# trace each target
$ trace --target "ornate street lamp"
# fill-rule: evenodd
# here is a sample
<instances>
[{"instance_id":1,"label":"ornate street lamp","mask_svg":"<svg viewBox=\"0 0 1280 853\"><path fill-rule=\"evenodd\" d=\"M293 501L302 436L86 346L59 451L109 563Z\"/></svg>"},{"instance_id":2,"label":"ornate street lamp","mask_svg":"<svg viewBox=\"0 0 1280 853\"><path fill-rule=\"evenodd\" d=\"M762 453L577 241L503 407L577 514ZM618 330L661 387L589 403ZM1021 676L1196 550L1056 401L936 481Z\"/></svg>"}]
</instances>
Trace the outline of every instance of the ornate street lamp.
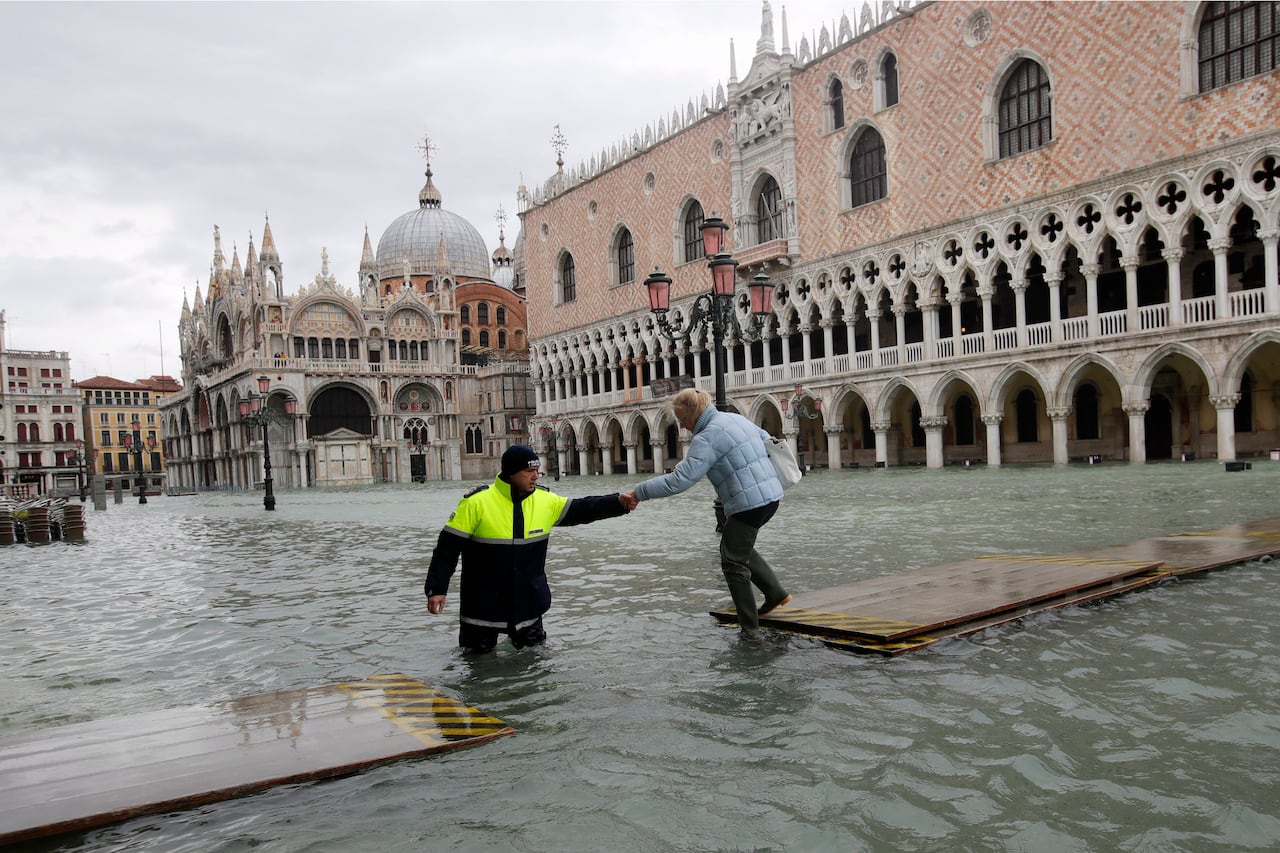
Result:
<instances>
[{"instance_id":1,"label":"ornate street lamp","mask_svg":"<svg viewBox=\"0 0 1280 853\"><path fill-rule=\"evenodd\" d=\"M781 399L781 406L786 417L795 420L803 419L814 420L820 417L821 400L806 394L805 389L800 385L795 385L793 396L789 399L785 398ZM800 468L803 473L805 469L803 455L803 446L800 451ZM811 410L807 404L811 399L813 406Z\"/></svg>"},{"instance_id":2,"label":"ornate street lamp","mask_svg":"<svg viewBox=\"0 0 1280 853\"><path fill-rule=\"evenodd\" d=\"M745 329L739 324L733 305L738 262L723 250L728 225L713 213L700 227L704 247L712 277L712 292L697 295L687 317L673 324L668 319L671 279L656 268L645 280L651 310L657 320L659 331L670 340L689 342L695 331L709 327L712 336L715 379L715 406L722 412L728 408L725 390L726 360L723 341L733 331L746 343L758 341L770 308L773 285L763 272L756 275L748 285L752 315L751 321Z\"/></svg>"},{"instance_id":3,"label":"ornate street lamp","mask_svg":"<svg viewBox=\"0 0 1280 853\"><path fill-rule=\"evenodd\" d=\"M86 490L85 467L86 458L84 452L84 440L76 440L76 450L72 452L70 462L78 467L78 485L79 499L81 503L86 502Z\"/></svg>"},{"instance_id":4,"label":"ornate street lamp","mask_svg":"<svg viewBox=\"0 0 1280 853\"><path fill-rule=\"evenodd\" d=\"M659 331L672 342L683 341L688 344L695 330L709 327L712 336L715 380L715 407L722 412L729 408L726 396L726 360L724 340L732 330L747 344L759 340L770 309L773 285L763 272L758 273L748 285L752 315L746 329L739 324L733 304L738 263L724 250L725 236L730 227L713 212L700 227L704 250L712 276L712 292L699 294L695 299L687 316L674 325L668 319L671 279L657 268L645 279L651 310L656 318ZM714 504L718 532L724 528L725 516L721 502L717 499Z\"/></svg>"},{"instance_id":5,"label":"ornate street lamp","mask_svg":"<svg viewBox=\"0 0 1280 853\"><path fill-rule=\"evenodd\" d=\"M241 419L251 427L261 427L263 439L264 477L264 509L273 512L276 503L273 491L268 425L277 419L267 404L270 381L269 376L263 375L257 378L259 393L250 392L247 398L240 401L239 408ZM296 413L297 400L289 395L284 402L285 413L291 417Z\"/></svg>"},{"instance_id":6,"label":"ornate street lamp","mask_svg":"<svg viewBox=\"0 0 1280 853\"><path fill-rule=\"evenodd\" d=\"M540 427L539 432L543 439L554 480L558 482L560 478L558 451L556 439L556 428L559 418L553 416L549 424L544 422Z\"/></svg>"},{"instance_id":7,"label":"ornate street lamp","mask_svg":"<svg viewBox=\"0 0 1280 853\"><path fill-rule=\"evenodd\" d=\"M140 419L136 415L131 422L132 434L124 436L127 450L131 452L134 461L135 473L135 479L138 489L139 504L144 506L148 503L146 495L146 485L143 473L141 426Z\"/></svg>"}]
</instances>

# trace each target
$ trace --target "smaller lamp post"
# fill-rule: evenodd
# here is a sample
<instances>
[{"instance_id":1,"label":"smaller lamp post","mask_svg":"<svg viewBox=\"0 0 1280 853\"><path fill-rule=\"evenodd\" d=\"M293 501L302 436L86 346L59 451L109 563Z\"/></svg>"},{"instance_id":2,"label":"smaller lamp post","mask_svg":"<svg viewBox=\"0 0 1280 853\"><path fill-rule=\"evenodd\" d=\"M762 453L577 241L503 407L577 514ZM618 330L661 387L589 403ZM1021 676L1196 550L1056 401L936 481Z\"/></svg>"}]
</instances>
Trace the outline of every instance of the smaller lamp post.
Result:
<instances>
[{"instance_id":1,"label":"smaller lamp post","mask_svg":"<svg viewBox=\"0 0 1280 853\"><path fill-rule=\"evenodd\" d=\"M240 401L239 408L242 420L251 427L261 427L263 439L264 479L264 508L268 511L274 511L276 503L273 488L269 441L269 424L276 419L267 404L270 379L267 375L261 375L257 379L259 393L250 392L247 398ZM284 404L286 415L293 416L296 411L296 398L286 397Z\"/></svg>"},{"instance_id":2,"label":"smaller lamp post","mask_svg":"<svg viewBox=\"0 0 1280 853\"><path fill-rule=\"evenodd\" d=\"M86 490L85 467L86 458L84 452L84 440L76 440L76 450L72 452L71 462L78 467L78 485L79 499L81 503L86 502Z\"/></svg>"},{"instance_id":3,"label":"smaller lamp post","mask_svg":"<svg viewBox=\"0 0 1280 853\"><path fill-rule=\"evenodd\" d=\"M544 441L547 456L552 460L552 469L554 480L558 482L560 477L558 454L558 449L556 441L556 426L558 422L558 417L552 417L550 424L544 423L540 429L540 433Z\"/></svg>"},{"instance_id":4,"label":"smaller lamp post","mask_svg":"<svg viewBox=\"0 0 1280 853\"><path fill-rule=\"evenodd\" d=\"M146 484L143 472L141 426L140 419L136 415L131 422L132 433L129 444L133 455L135 470L135 481L138 487L139 504L144 505L148 503L146 495Z\"/></svg>"},{"instance_id":5,"label":"smaller lamp post","mask_svg":"<svg viewBox=\"0 0 1280 853\"><path fill-rule=\"evenodd\" d=\"M806 396L804 387L796 384L793 395L790 399L784 398L781 402L781 406L786 417L795 420L801 419L814 420L820 417L821 400L810 396ZM804 448L802 444L800 451L800 466L802 473L805 469L804 462ZM809 409L808 400L812 400L813 408Z\"/></svg>"}]
</instances>

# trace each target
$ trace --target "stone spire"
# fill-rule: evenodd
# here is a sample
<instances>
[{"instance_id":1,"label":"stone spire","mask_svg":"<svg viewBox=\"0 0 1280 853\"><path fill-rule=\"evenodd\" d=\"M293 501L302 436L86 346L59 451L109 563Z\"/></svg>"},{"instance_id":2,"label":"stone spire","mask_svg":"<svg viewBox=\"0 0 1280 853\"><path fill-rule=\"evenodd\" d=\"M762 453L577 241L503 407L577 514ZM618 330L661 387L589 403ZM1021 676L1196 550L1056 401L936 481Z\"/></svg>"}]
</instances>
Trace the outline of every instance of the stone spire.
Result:
<instances>
[{"instance_id":1,"label":"stone spire","mask_svg":"<svg viewBox=\"0 0 1280 853\"><path fill-rule=\"evenodd\" d=\"M364 236L362 254L358 272L358 278L363 281L368 273L372 273L376 277L377 268L376 261L371 244L368 229L366 224Z\"/></svg>"},{"instance_id":2,"label":"stone spire","mask_svg":"<svg viewBox=\"0 0 1280 853\"><path fill-rule=\"evenodd\" d=\"M261 252L261 259L262 263L272 263L279 264L280 258L270 229L269 218L266 218L264 227L263 242Z\"/></svg>"}]
</instances>

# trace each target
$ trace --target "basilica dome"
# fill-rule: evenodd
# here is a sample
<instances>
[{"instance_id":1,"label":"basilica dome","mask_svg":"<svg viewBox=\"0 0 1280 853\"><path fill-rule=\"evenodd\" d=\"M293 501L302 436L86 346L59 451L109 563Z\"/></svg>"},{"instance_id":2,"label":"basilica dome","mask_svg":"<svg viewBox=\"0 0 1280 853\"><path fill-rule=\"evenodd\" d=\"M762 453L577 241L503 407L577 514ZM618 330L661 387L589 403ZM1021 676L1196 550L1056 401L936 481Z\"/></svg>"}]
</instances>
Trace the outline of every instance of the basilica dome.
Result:
<instances>
[{"instance_id":1,"label":"basilica dome","mask_svg":"<svg viewBox=\"0 0 1280 853\"><path fill-rule=\"evenodd\" d=\"M483 239L475 227L462 217L443 209L440 194L432 182L432 173L429 167L426 173L427 181L419 195L419 208L400 216L389 225L379 240L376 257L379 280L404 277L407 259L411 275L435 275L442 241L453 277L491 280L490 256Z\"/></svg>"}]
</instances>

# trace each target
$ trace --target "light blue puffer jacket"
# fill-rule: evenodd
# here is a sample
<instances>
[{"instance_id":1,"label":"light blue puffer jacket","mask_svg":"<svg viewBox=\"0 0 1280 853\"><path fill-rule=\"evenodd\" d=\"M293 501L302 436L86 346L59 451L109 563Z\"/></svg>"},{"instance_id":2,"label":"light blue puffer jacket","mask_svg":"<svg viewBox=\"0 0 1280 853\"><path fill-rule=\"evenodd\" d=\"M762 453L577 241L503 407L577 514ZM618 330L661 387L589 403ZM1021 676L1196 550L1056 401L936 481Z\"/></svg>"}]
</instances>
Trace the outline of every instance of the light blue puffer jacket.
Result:
<instances>
[{"instance_id":1,"label":"light blue puffer jacket","mask_svg":"<svg viewBox=\"0 0 1280 853\"><path fill-rule=\"evenodd\" d=\"M727 514L731 515L766 505L783 497L783 489L764 445L770 434L741 415L719 411L710 405L694 424L694 436L685 458L668 474L646 480L636 486L635 492L640 501L668 497L685 491L697 483L704 475L709 478Z\"/></svg>"}]
</instances>

